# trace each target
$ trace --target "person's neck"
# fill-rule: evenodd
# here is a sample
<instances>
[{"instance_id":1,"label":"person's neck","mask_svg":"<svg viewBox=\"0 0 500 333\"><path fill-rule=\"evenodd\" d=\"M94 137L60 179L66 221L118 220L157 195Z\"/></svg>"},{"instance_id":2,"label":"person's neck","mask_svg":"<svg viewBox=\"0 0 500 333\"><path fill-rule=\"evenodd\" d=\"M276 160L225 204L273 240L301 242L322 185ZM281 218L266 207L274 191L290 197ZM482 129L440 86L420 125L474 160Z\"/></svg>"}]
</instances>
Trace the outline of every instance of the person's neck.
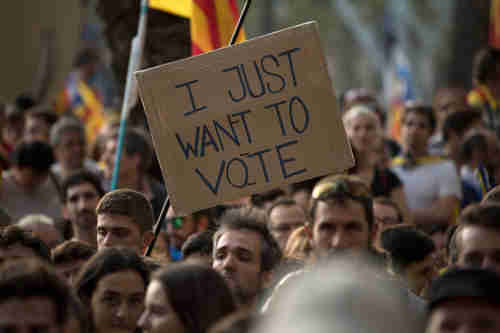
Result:
<instances>
[{"instance_id":1,"label":"person's neck","mask_svg":"<svg viewBox=\"0 0 500 333\"><path fill-rule=\"evenodd\" d=\"M80 241L84 242L92 246L96 247L97 245L97 235L95 227L89 230L83 230L79 228L74 224L73 223L73 227L74 233L73 238Z\"/></svg>"},{"instance_id":2,"label":"person's neck","mask_svg":"<svg viewBox=\"0 0 500 333\"><path fill-rule=\"evenodd\" d=\"M365 172L372 169L374 165L373 160L370 153L367 152L358 154L356 159L357 167L358 172Z\"/></svg>"}]
</instances>

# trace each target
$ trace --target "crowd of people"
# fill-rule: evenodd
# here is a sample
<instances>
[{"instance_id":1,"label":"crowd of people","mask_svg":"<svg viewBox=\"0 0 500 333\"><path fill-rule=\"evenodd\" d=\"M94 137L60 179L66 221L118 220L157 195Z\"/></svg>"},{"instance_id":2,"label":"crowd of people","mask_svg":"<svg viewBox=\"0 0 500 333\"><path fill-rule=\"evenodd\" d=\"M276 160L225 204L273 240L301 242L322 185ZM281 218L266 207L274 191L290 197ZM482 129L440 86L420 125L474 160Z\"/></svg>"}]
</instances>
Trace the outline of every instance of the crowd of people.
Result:
<instances>
[{"instance_id":1,"label":"crowd of people","mask_svg":"<svg viewBox=\"0 0 500 333\"><path fill-rule=\"evenodd\" d=\"M178 332L193 333L252 332L500 332L500 184L500 85L500 51L488 48L478 53L474 68L474 90L452 87L437 90L433 102L413 101L406 103L400 120L401 137L390 137L391 116L378 101L376 94L366 89L353 89L340 96L343 123L356 161L352 169L246 197L187 215L170 206L157 239L153 233L168 191L159 174L148 130L143 126L129 126L125 133L116 190L111 188L119 139L117 118L99 113L99 124L92 122L92 113L75 112L68 103L62 111L55 105L41 105L27 96L20 96L14 105L1 103L0 185L0 332L68 332L95 333ZM143 255L154 239L151 256ZM91 60L81 57L79 68Z\"/></svg>"}]
</instances>

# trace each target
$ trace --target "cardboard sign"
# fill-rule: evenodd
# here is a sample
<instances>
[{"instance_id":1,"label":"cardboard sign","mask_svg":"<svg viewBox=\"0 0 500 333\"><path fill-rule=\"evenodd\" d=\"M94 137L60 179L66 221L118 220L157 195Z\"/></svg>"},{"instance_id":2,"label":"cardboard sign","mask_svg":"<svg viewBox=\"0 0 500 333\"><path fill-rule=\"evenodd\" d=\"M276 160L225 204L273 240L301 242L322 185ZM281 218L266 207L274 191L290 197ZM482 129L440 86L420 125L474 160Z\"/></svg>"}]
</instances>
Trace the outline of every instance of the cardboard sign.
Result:
<instances>
[{"instance_id":1,"label":"cardboard sign","mask_svg":"<svg viewBox=\"0 0 500 333\"><path fill-rule=\"evenodd\" d=\"M301 25L209 53L141 71L136 72L140 93L147 115L154 143L173 204L176 210L187 213L213 206L220 203L314 177L341 171L353 166L354 161L336 105L336 100L321 47L316 22Z\"/></svg>"}]
</instances>

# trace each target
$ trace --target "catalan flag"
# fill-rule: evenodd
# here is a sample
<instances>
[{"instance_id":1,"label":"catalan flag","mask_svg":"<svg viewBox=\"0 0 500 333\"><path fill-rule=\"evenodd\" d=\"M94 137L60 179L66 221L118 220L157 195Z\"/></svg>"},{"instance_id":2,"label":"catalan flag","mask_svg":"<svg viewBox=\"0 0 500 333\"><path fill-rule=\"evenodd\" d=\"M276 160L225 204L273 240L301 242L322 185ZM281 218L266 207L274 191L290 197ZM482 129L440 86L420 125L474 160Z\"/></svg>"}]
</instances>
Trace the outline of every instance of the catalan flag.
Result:
<instances>
[{"instance_id":1,"label":"catalan flag","mask_svg":"<svg viewBox=\"0 0 500 333\"><path fill-rule=\"evenodd\" d=\"M489 39L489 43L492 48L500 49L500 0L491 0L490 15L490 24Z\"/></svg>"},{"instance_id":2,"label":"catalan flag","mask_svg":"<svg viewBox=\"0 0 500 333\"><path fill-rule=\"evenodd\" d=\"M239 11L235 0L150 0L150 7L156 9L166 11L176 15L189 18L190 20L192 47L192 55L196 55L223 47L228 46L239 17ZM236 42L240 42L245 40L245 35L242 29Z\"/></svg>"}]
</instances>

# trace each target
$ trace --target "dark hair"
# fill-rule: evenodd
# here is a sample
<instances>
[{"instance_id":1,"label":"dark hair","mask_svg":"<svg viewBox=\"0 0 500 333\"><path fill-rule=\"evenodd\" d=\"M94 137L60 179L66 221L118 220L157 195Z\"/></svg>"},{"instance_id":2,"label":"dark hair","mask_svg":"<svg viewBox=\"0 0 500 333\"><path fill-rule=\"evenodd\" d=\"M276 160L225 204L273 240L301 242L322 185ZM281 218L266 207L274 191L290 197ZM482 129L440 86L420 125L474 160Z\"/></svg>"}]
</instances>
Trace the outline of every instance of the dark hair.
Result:
<instances>
[{"instance_id":1,"label":"dark hair","mask_svg":"<svg viewBox=\"0 0 500 333\"><path fill-rule=\"evenodd\" d=\"M369 229L370 231L373 230L374 221L372 195L370 190L362 180L358 177L350 175L336 175L327 177L317 183L312 194L312 200L309 213L312 224L315 220L317 207L319 202L325 202L344 203L348 200L352 200L361 204L364 210Z\"/></svg>"},{"instance_id":2,"label":"dark hair","mask_svg":"<svg viewBox=\"0 0 500 333\"><path fill-rule=\"evenodd\" d=\"M273 210L277 207L282 206L289 207L294 206L299 204L294 200L289 198L282 198L284 199L280 199L275 202L267 209L266 213L268 218L269 218Z\"/></svg>"},{"instance_id":3,"label":"dark hair","mask_svg":"<svg viewBox=\"0 0 500 333\"><path fill-rule=\"evenodd\" d=\"M96 211L98 215L104 214L115 215L121 215L131 217L133 222L134 223L139 226L141 233L152 230L152 227L154 223L153 211L150 203L146 197L142 193L128 189L120 189L109 192L103 196L96 207Z\"/></svg>"},{"instance_id":4,"label":"dark hair","mask_svg":"<svg viewBox=\"0 0 500 333\"><path fill-rule=\"evenodd\" d=\"M216 250L218 241L225 232L232 230L247 230L257 233L261 239L261 271L266 272L271 271L277 266L281 259L282 254L278 244L267 228L267 224L265 216L256 212L255 208L243 207L242 208L230 209L220 218L220 227L214 235L214 251Z\"/></svg>"},{"instance_id":5,"label":"dark hair","mask_svg":"<svg viewBox=\"0 0 500 333\"><path fill-rule=\"evenodd\" d=\"M23 142L18 145L11 155L11 163L19 168L28 167L33 169L39 173L44 173L49 171L51 166L55 162L54 155L52 149L49 144L42 142L37 141L29 143Z\"/></svg>"},{"instance_id":6,"label":"dark hair","mask_svg":"<svg viewBox=\"0 0 500 333\"><path fill-rule=\"evenodd\" d=\"M377 204L390 207L396 211L397 217L399 223L403 223L403 215L400 207L392 200L386 197L377 197L373 199L373 204Z\"/></svg>"},{"instance_id":7,"label":"dark hair","mask_svg":"<svg viewBox=\"0 0 500 333\"><path fill-rule=\"evenodd\" d=\"M488 47L482 49L478 52L474 58L472 72L473 82L476 84L484 84L489 80L494 79L498 77L499 72L496 66L500 63L500 51L494 48Z\"/></svg>"},{"instance_id":8,"label":"dark hair","mask_svg":"<svg viewBox=\"0 0 500 333\"><path fill-rule=\"evenodd\" d=\"M174 311L175 311L186 330L187 333L205 333L211 326L224 317L232 313L236 310L236 306L230 290L221 276L211 268L205 266L190 264L180 264L159 271L153 274L152 280L160 282Z\"/></svg>"},{"instance_id":9,"label":"dark hair","mask_svg":"<svg viewBox=\"0 0 500 333\"><path fill-rule=\"evenodd\" d=\"M436 120L434 111L431 105L423 105L415 103L407 103L409 104L405 106L404 111L402 117L402 123L404 124L406 120L406 117L411 113L417 113L426 117L432 134L435 130L436 126Z\"/></svg>"},{"instance_id":10,"label":"dark hair","mask_svg":"<svg viewBox=\"0 0 500 333\"><path fill-rule=\"evenodd\" d=\"M64 134L77 131L84 143L86 140L85 129L83 124L75 117L65 116L58 120L52 127L50 133L50 142L53 147L55 147L59 145L61 141L61 138Z\"/></svg>"},{"instance_id":11,"label":"dark hair","mask_svg":"<svg viewBox=\"0 0 500 333\"><path fill-rule=\"evenodd\" d=\"M76 186L87 183L91 184L95 189L101 198L105 192L102 186L102 184L98 176L91 172L85 169L81 169L76 171L72 173L63 180L61 186L62 197L64 202L67 202L68 198L67 196L69 188Z\"/></svg>"},{"instance_id":12,"label":"dark hair","mask_svg":"<svg viewBox=\"0 0 500 333\"><path fill-rule=\"evenodd\" d=\"M474 151L479 151L483 153L487 153L488 149L488 142L486 136L482 134L475 134L466 138L462 144L460 148L460 157L461 161L466 162L471 161L472 157Z\"/></svg>"},{"instance_id":13,"label":"dark hair","mask_svg":"<svg viewBox=\"0 0 500 333\"><path fill-rule=\"evenodd\" d=\"M40 297L49 298L55 306L56 312L56 321L59 326L63 326L67 322L69 315L69 309L71 294L70 290L66 283L59 277L55 271L38 260L30 259L24 259L7 262L0 267L0 304L14 298L23 299L27 299L33 297Z\"/></svg>"},{"instance_id":14,"label":"dark hair","mask_svg":"<svg viewBox=\"0 0 500 333\"><path fill-rule=\"evenodd\" d=\"M99 281L104 277L111 274L119 272L131 270L137 272L143 280L146 287L149 281L149 271L146 266L141 257L131 250L126 248L105 248L96 253L81 269L74 283L74 289L77 295L86 306L90 306L91 298L97 287Z\"/></svg>"},{"instance_id":15,"label":"dark hair","mask_svg":"<svg viewBox=\"0 0 500 333\"><path fill-rule=\"evenodd\" d=\"M285 193L282 189L278 188L269 191L257 194L252 195L250 200L252 205L256 207L263 208L266 203L275 201L276 200L280 197L285 195Z\"/></svg>"},{"instance_id":16,"label":"dark hair","mask_svg":"<svg viewBox=\"0 0 500 333\"><path fill-rule=\"evenodd\" d=\"M52 250L52 261L54 265L64 264L70 262L77 260L87 260L95 254L96 250L91 246L86 243L80 241L74 240L69 240L62 243Z\"/></svg>"},{"instance_id":17,"label":"dark hair","mask_svg":"<svg viewBox=\"0 0 500 333\"><path fill-rule=\"evenodd\" d=\"M452 269L434 280L429 290L429 299L428 310L431 311L441 304L451 299L462 298L471 298L476 299L480 302L484 302L496 306L500 305L500 288L498 288L500 281L500 277L495 272L483 269Z\"/></svg>"},{"instance_id":18,"label":"dark hair","mask_svg":"<svg viewBox=\"0 0 500 333\"><path fill-rule=\"evenodd\" d=\"M31 249L38 257L40 259L47 262L51 261L50 251L47 245L39 238L35 236L32 232L23 230L23 229L15 225L12 225L5 228L1 231L0 240L0 248L5 249L10 247L16 244L19 244L23 246Z\"/></svg>"},{"instance_id":19,"label":"dark hair","mask_svg":"<svg viewBox=\"0 0 500 333\"><path fill-rule=\"evenodd\" d=\"M470 109L469 110L465 109L451 113L445 118L442 129L444 142L448 141L452 132L461 138L467 129L476 121L480 121L482 118L481 112L476 110Z\"/></svg>"},{"instance_id":20,"label":"dark hair","mask_svg":"<svg viewBox=\"0 0 500 333\"><path fill-rule=\"evenodd\" d=\"M213 249L213 242L212 240L214 232L208 230L207 231L196 233L190 236L184 243L181 250L184 258L186 258L192 254L196 253L200 253L204 255L211 256Z\"/></svg>"},{"instance_id":21,"label":"dark hair","mask_svg":"<svg viewBox=\"0 0 500 333\"><path fill-rule=\"evenodd\" d=\"M153 150L150 142L147 135L142 129L135 128L125 130L123 145L124 151L128 155L132 155L139 154L141 157L141 162L140 167L141 171L145 172L150 166L153 160ZM119 129L114 129L110 137L112 139L117 140L119 136Z\"/></svg>"},{"instance_id":22,"label":"dark hair","mask_svg":"<svg viewBox=\"0 0 500 333\"><path fill-rule=\"evenodd\" d=\"M496 185L498 186L493 187L484 197L481 202L481 204L500 204L500 185Z\"/></svg>"},{"instance_id":23,"label":"dark hair","mask_svg":"<svg viewBox=\"0 0 500 333\"><path fill-rule=\"evenodd\" d=\"M493 231L500 232L500 223L498 223L498 218L500 215L500 205L488 204L474 204L469 206L462 212L458 218L458 227L454 233L450 243L449 255L452 263L457 263L459 252L459 243L458 239L459 235L464 228L468 226L477 226L486 228Z\"/></svg>"},{"instance_id":24,"label":"dark hair","mask_svg":"<svg viewBox=\"0 0 500 333\"><path fill-rule=\"evenodd\" d=\"M383 249L386 250L389 255L390 261L390 265L394 272L398 274L402 274L407 269L410 264L421 261L428 257L435 250L435 246L433 240L422 232L418 231L414 226L397 226L391 227L383 231L381 235L381 244Z\"/></svg>"},{"instance_id":25,"label":"dark hair","mask_svg":"<svg viewBox=\"0 0 500 333\"><path fill-rule=\"evenodd\" d=\"M45 105L38 105L31 108L27 110L25 116L33 118L42 120L44 122L50 127L56 123L58 119L58 115L56 114L54 109L52 106L43 104Z\"/></svg>"}]
</instances>

